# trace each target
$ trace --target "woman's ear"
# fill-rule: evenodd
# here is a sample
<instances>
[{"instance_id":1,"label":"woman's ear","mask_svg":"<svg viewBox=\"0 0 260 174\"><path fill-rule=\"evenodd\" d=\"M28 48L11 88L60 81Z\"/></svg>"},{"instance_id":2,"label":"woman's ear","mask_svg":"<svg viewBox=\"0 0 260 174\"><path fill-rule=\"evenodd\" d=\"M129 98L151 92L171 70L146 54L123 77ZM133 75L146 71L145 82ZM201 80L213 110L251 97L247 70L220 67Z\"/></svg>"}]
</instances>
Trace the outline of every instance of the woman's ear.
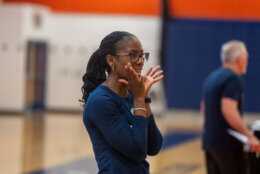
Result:
<instances>
[{"instance_id":1,"label":"woman's ear","mask_svg":"<svg viewBox=\"0 0 260 174\"><path fill-rule=\"evenodd\" d=\"M110 55L107 55L106 58L107 63L108 63L111 68L114 66L114 56Z\"/></svg>"}]
</instances>

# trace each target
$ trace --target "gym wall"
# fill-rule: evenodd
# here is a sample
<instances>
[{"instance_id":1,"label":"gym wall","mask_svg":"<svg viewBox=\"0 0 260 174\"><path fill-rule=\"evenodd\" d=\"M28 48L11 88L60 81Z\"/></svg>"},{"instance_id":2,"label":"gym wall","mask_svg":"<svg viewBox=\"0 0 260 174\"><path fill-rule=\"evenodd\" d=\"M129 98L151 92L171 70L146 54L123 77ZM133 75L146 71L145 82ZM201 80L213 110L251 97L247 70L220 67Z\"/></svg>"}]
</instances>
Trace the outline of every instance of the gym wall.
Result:
<instances>
[{"instance_id":1,"label":"gym wall","mask_svg":"<svg viewBox=\"0 0 260 174\"><path fill-rule=\"evenodd\" d=\"M243 76L244 92L244 110L251 112L260 112L260 83L259 79L260 75L260 13L259 9L260 5L260 1L256 0L242 0L238 1L228 0L215 0L211 1L205 0L198 1L188 0L169 0L168 8L169 10L169 18L166 23L165 52L164 68L165 72L165 89L168 108L187 109L199 109L201 94L201 90L203 82L208 74L215 69L221 66L220 55L220 48L223 43L232 39L236 39L245 42L249 52L249 64L247 74Z\"/></svg>"}]
</instances>

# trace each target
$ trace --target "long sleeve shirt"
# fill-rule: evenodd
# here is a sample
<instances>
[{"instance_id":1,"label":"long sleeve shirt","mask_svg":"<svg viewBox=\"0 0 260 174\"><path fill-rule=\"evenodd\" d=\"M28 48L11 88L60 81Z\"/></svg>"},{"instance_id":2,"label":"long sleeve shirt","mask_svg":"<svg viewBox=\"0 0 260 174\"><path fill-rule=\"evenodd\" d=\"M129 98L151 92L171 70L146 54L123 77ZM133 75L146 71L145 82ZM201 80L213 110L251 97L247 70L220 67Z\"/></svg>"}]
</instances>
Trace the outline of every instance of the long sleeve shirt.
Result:
<instances>
[{"instance_id":1,"label":"long sleeve shirt","mask_svg":"<svg viewBox=\"0 0 260 174\"><path fill-rule=\"evenodd\" d=\"M92 93L89 97L85 106L83 116L83 120L90 137L98 166L99 170L99 173L106 174L106 173L113 174L134 174L149 174L149 163L145 160L147 155L155 155L159 152L162 145L162 136L156 125L153 115L148 118L141 116L133 116L131 110L133 107L133 97L129 93L127 98L123 98L118 95L105 86L99 85Z\"/></svg>"}]
</instances>

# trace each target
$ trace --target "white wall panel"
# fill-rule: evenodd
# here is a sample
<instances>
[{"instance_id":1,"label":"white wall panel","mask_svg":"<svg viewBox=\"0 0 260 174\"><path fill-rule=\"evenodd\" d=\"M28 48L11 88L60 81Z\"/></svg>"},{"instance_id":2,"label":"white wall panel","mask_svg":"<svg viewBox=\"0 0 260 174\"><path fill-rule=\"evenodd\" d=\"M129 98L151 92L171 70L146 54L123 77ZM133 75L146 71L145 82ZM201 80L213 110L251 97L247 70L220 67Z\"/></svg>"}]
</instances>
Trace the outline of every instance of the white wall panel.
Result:
<instances>
[{"instance_id":1,"label":"white wall panel","mask_svg":"<svg viewBox=\"0 0 260 174\"><path fill-rule=\"evenodd\" d=\"M130 16L86 15L78 15L58 14L52 17L52 21L55 25L55 30L51 38L52 45L55 45L57 49L55 54L50 54L49 60L48 89L47 105L50 109L80 109L78 99L80 99L82 94L80 90L82 85L82 76L84 73L89 58L99 45L102 39L108 34L116 30L121 30L128 31L134 34L139 38L143 45L144 50L150 52L151 56L149 62L145 67L145 71L150 65L155 65L159 64L160 25L161 25L159 17ZM81 47L80 46L86 47L86 55L80 55L77 50ZM153 89L153 90L161 93L161 84L157 84ZM66 55L65 53L66 47L70 47L71 53ZM157 108L162 108L163 102L161 105L157 103Z\"/></svg>"},{"instance_id":2,"label":"white wall panel","mask_svg":"<svg viewBox=\"0 0 260 174\"><path fill-rule=\"evenodd\" d=\"M13 6L7 7L0 5L0 25L1 23L0 32L0 79L1 83L0 88L0 110L5 111L19 111L23 109L24 105L23 101L24 93L24 59L22 46L21 31L23 12L18 6Z\"/></svg>"}]
</instances>

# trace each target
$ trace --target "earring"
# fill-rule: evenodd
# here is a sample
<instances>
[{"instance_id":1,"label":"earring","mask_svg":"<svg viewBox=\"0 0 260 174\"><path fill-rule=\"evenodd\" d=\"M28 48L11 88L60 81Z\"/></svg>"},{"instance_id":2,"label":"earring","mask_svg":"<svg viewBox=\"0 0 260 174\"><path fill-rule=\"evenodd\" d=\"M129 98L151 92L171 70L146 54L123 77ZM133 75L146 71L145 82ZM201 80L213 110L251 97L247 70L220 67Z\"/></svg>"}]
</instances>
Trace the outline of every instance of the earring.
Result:
<instances>
[{"instance_id":1,"label":"earring","mask_svg":"<svg viewBox=\"0 0 260 174\"><path fill-rule=\"evenodd\" d=\"M116 70L115 69L114 64L112 67L112 71Z\"/></svg>"},{"instance_id":2,"label":"earring","mask_svg":"<svg viewBox=\"0 0 260 174\"><path fill-rule=\"evenodd\" d=\"M108 72L106 68L105 71L106 79L108 76Z\"/></svg>"}]
</instances>

